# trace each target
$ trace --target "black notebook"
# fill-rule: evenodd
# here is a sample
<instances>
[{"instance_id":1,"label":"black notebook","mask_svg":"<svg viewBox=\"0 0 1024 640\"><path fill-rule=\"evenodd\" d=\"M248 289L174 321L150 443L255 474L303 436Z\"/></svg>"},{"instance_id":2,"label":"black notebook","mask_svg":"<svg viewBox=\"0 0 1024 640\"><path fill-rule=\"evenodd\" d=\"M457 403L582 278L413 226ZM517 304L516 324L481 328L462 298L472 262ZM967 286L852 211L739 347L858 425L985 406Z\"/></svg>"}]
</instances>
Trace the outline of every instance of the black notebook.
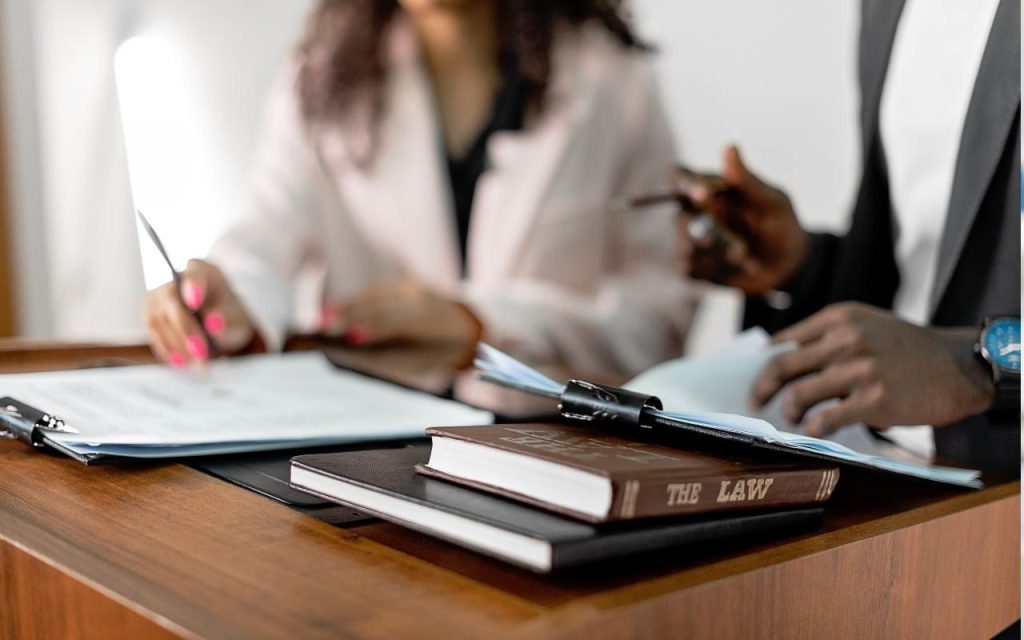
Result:
<instances>
[{"instance_id":1,"label":"black notebook","mask_svg":"<svg viewBox=\"0 0 1024 640\"><path fill-rule=\"evenodd\" d=\"M540 573L643 552L651 552L681 545L740 538L754 542L785 534L812 529L820 525L822 509L817 507L711 517L661 519L650 521L593 526L440 480L417 474L414 466L427 463L431 446L424 444L401 449L387 449L298 456L292 460L291 483L297 488Z\"/></svg>"}]
</instances>

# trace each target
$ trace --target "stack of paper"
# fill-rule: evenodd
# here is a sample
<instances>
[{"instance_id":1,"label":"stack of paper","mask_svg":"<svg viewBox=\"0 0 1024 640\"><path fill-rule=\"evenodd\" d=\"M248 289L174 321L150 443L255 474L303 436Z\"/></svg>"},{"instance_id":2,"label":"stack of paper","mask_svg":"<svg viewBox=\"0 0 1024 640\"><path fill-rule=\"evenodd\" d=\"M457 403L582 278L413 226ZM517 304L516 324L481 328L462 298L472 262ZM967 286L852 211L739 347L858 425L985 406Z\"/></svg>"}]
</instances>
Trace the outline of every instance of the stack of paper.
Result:
<instances>
[{"instance_id":1,"label":"stack of paper","mask_svg":"<svg viewBox=\"0 0 1024 640\"><path fill-rule=\"evenodd\" d=\"M427 427L490 424L494 414L333 367L320 352L253 356L213 362L204 373L172 370L161 365L0 376L0 393L61 418L79 433L52 433L47 435L80 454L101 454L145 458L173 457L312 446L358 441L422 437Z\"/></svg>"}]
</instances>

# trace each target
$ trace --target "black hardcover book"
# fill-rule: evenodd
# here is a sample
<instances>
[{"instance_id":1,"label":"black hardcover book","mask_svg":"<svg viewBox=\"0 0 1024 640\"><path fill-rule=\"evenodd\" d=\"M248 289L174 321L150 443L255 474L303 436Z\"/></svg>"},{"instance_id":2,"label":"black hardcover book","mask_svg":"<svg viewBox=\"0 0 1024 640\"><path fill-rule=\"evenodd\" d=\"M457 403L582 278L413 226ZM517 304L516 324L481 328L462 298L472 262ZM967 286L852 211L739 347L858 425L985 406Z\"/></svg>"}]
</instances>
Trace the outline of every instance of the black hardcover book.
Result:
<instances>
[{"instance_id":1,"label":"black hardcover book","mask_svg":"<svg viewBox=\"0 0 1024 640\"><path fill-rule=\"evenodd\" d=\"M696 518L692 517L597 525L583 523L417 473L415 467L428 461L431 446L426 444L400 449L384 449L298 456L292 460L291 481L294 487L540 573L617 557L697 543L741 538L753 542L819 527L823 510L819 507Z\"/></svg>"}]
</instances>

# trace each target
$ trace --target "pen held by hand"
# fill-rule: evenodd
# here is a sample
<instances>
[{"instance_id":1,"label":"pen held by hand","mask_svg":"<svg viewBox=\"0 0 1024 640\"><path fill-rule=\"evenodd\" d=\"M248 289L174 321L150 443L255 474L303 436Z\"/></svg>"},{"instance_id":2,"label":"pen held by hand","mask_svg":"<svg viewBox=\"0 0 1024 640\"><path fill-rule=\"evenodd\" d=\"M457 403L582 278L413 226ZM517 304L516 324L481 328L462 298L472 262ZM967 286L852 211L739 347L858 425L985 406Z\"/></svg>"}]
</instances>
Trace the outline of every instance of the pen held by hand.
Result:
<instances>
[{"instance_id":1,"label":"pen held by hand","mask_svg":"<svg viewBox=\"0 0 1024 640\"><path fill-rule=\"evenodd\" d=\"M709 213L701 213L688 220L686 228L687 235L697 251L717 254L720 266L718 271L710 277L712 281L721 284L725 283L744 270L740 266L729 261L728 256L737 248L737 244L743 242L730 231L726 230ZM757 296L769 307L778 310L786 310L792 303L792 298L788 292L772 289Z\"/></svg>"},{"instance_id":2,"label":"pen held by hand","mask_svg":"<svg viewBox=\"0 0 1024 640\"><path fill-rule=\"evenodd\" d=\"M685 195L678 192L664 192L647 194L630 198L619 204L615 209L626 211L635 211L662 204L672 203L677 204L687 213L699 213L701 210L692 199Z\"/></svg>"},{"instance_id":3,"label":"pen held by hand","mask_svg":"<svg viewBox=\"0 0 1024 640\"><path fill-rule=\"evenodd\" d=\"M739 193L735 188L723 184L709 185L689 177L684 176L679 179L676 189L672 191L644 194L630 198L624 202L620 208L626 210L638 210L661 204L672 203L678 204L685 213L695 214L704 213L708 207L700 205L697 201L723 201L727 205L734 203L735 199L739 197ZM696 190L701 190L702 195L693 195Z\"/></svg>"},{"instance_id":4,"label":"pen held by hand","mask_svg":"<svg viewBox=\"0 0 1024 640\"><path fill-rule=\"evenodd\" d=\"M216 358L222 355L221 351L208 330L206 319L200 311L186 303L183 279L180 272L175 268L168 254L162 241L141 210L136 209L137 216L141 223L146 233L170 270L179 302L186 308L195 320L203 339L206 343L206 355L210 358Z\"/></svg>"}]
</instances>

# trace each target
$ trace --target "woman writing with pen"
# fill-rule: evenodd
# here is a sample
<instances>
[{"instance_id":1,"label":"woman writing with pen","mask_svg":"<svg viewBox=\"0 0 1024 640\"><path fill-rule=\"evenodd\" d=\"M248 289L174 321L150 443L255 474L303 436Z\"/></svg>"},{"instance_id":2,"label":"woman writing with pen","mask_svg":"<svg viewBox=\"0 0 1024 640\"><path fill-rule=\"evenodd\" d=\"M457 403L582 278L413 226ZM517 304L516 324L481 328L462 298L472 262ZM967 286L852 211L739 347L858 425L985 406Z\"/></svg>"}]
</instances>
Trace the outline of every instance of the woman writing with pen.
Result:
<instances>
[{"instance_id":1,"label":"woman writing with pen","mask_svg":"<svg viewBox=\"0 0 1024 640\"><path fill-rule=\"evenodd\" d=\"M217 351L228 353L280 348L289 329L320 330L358 346L390 341L451 341L470 345L482 339L534 362L557 361L580 368L630 374L679 352L694 300L672 268L673 223L671 207L631 213L613 203L660 188L674 160L671 136L657 97L646 54L613 2L570 0L324 0L317 9L295 60L270 101L250 204L242 219L217 242L207 260L192 260L182 277L181 299L171 284L149 293L145 314L156 355L176 367L209 357L211 349L190 311L200 311ZM296 318L313 307L319 311L319 327L297 325Z\"/></svg>"}]
</instances>

